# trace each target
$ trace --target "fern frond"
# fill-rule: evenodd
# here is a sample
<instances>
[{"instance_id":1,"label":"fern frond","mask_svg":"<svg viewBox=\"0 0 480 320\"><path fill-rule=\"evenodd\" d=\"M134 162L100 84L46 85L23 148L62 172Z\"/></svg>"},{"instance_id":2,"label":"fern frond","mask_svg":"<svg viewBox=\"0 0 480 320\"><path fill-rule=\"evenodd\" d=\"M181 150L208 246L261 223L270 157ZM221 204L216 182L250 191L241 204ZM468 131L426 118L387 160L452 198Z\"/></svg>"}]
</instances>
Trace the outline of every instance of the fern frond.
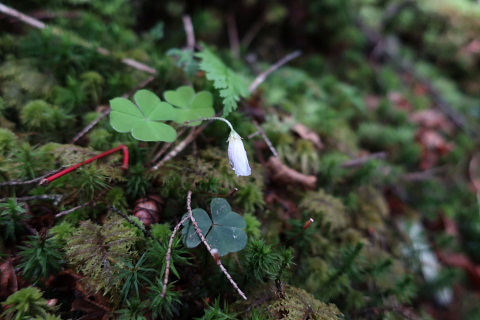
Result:
<instances>
[{"instance_id":1,"label":"fern frond","mask_svg":"<svg viewBox=\"0 0 480 320\"><path fill-rule=\"evenodd\" d=\"M228 114L237 109L237 102L243 97L247 97L249 93L248 85L245 79L228 67L209 49L205 47L203 51L196 54L196 57L201 58L200 69L206 72L206 76L208 80L214 81L214 87L219 90L220 95L223 99L224 108L224 112L223 116L226 117Z\"/></svg>"}]
</instances>

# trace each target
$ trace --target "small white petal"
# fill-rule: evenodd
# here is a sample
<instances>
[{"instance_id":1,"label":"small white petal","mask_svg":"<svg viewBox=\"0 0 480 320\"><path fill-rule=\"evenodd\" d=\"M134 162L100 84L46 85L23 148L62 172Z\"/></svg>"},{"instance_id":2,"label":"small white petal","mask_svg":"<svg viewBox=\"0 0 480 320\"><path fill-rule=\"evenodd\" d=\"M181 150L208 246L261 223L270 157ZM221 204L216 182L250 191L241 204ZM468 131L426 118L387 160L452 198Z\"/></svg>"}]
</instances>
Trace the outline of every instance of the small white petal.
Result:
<instances>
[{"instance_id":1,"label":"small white petal","mask_svg":"<svg viewBox=\"0 0 480 320\"><path fill-rule=\"evenodd\" d=\"M248 160L247 154L243 144L242 139L236 132L232 130L229 136L228 142L229 142L228 150L228 154L230 163L238 176L249 176L251 173L251 169L249 165Z\"/></svg>"}]
</instances>

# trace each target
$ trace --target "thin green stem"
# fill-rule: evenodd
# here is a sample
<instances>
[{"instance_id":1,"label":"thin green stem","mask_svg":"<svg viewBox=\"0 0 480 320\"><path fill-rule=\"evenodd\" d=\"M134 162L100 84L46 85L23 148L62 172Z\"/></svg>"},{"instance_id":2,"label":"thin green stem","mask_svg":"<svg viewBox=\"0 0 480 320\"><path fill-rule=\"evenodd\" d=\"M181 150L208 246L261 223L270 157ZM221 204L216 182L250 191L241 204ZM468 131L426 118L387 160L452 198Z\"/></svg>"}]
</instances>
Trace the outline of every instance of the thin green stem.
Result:
<instances>
[{"instance_id":1,"label":"thin green stem","mask_svg":"<svg viewBox=\"0 0 480 320\"><path fill-rule=\"evenodd\" d=\"M184 124L187 124L198 121L216 120L224 121L229 126L232 131L235 131L233 127L229 121L224 118L218 117L208 117L206 118L201 118L188 121L184 122Z\"/></svg>"}]
</instances>

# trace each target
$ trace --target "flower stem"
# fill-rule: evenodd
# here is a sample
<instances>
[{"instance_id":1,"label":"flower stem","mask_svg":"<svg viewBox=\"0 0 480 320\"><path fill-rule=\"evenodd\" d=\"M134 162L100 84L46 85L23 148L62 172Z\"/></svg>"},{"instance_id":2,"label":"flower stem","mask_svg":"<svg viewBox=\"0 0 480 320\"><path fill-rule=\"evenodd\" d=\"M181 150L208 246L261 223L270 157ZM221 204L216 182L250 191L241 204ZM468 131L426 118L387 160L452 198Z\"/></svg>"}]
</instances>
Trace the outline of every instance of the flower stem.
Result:
<instances>
[{"instance_id":1,"label":"flower stem","mask_svg":"<svg viewBox=\"0 0 480 320\"><path fill-rule=\"evenodd\" d=\"M232 131L236 131L233 128L233 127L229 121L224 118L220 117L209 117L205 118L201 118L188 121L184 122L184 124L187 124L198 121L214 120L218 120L223 121L229 126Z\"/></svg>"}]
</instances>

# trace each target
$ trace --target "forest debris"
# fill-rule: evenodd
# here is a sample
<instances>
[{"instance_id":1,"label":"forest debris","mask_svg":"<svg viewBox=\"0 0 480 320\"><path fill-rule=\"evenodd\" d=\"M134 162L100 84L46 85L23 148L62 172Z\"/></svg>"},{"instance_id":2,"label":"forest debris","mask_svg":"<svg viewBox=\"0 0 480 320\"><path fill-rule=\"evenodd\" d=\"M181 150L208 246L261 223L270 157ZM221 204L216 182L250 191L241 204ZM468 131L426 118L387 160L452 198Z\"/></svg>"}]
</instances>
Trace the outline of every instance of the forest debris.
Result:
<instances>
[{"instance_id":1,"label":"forest debris","mask_svg":"<svg viewBox=\"0 0 480 320\"><path fill-rule=\"evenodd\" d=\"M438 131L431 129L420 129L417 133L417 139L420 144L422 148L422 154L420 167L423 170L429 169L435 167L440 161L441 157L449 153L454 149L455 145L447 141Z\"/></svg>"},{"instance_id":2,"label":"forest debris","mask_svg":"<svg viewBox=\"0 0 480 320\"><path fill-rule=\"evenodd\" d=\"M136 203L135 207L133 211L135 216L141 220L146 227L150 227L151 225L159 222L160 218L160 214L159 211L161 207L162 209L165 202L164 199L157 195L148 195L147 197L138 199Z\"/></svg>"},{"instance_id":3,"label":"forest debris","mask_svg":"<svg viewBox=\"0 0 480 320\"><path fill-rule=\"evenodd\" d=\"M266 164L267 169L270 171L272 180L281 183L301 185L307 189L315 189L316 187L317 178L312 175L306 175L299 172L283 164L278 158L271 156Z\"/></svg>"},{"instance_id":4,"label":"forest debris","mask_svg":"<svg viewBox=\"0 0 480 320\"><path fill-rule=\"evenodd\" d=\"M12 258L8 259L0 265L0 297L5 298L14 293L18 291L18 284L16 275L12 263Z\"/></svg>"},{"instance_id":5,"label":"forest debris","mask_svg":"<svg viewBox=\"0 0 480 320\"><path fill-rule=\"evenodd\" d=\"M399 92L390 92L388 95L388 99L391 101L394 106L400 110L410 111L414 109L413 106L409 100L403 95Z\"/></svg>"},{"instance_id":6,"label":"forest debris","mask_svg":"<svg viewBox=\"0 0 480 320\"><path fill-rule=\"evenodd\" d=\"M343 168L349 168L361 166L370 161L378 159L384 159L389 155L385 152L377 152L371 154L352 159L341 164L340 166Z\"/></svg>"},{"instance_id":7,"label":"forest debris","mask_svg":"<svg viewBox=\"0 0 480 320\"><path fill-rule=\"evenodd\" d=\"M309 128L303 124L299 123L298 123L293 126L292 130L300 136L301 138L312 142L316 147L319 150L323 149L324 147L323 143L322 143L319 135L314 131Z\"/></svg>"},{"instance_id":8,"label":"forest debris","mask_svg":"<svg viewBox=\"0 0 480 320\"><path fill-rule=\"evenodd\" d=\"M442 113L436 110L429 109L427 110L423 110L415 112L410 115L410 120L415 123L416 123L425 128L434 129L438 129L443 131L447 133L452 133L454 129L453 123Z\"/></svg>"},{"instance_id":9,"label":"forest debris","mask_svg":"<svg viewBox=\"0 0 480 320\"><path fill-rule=\"evenodd\" d=\"M377 110L379 108L381 101L380 97L376 95L370 94L365 97L365 105L366 105L368 110L373 112Z\"/></svg>"}]
</instances>

